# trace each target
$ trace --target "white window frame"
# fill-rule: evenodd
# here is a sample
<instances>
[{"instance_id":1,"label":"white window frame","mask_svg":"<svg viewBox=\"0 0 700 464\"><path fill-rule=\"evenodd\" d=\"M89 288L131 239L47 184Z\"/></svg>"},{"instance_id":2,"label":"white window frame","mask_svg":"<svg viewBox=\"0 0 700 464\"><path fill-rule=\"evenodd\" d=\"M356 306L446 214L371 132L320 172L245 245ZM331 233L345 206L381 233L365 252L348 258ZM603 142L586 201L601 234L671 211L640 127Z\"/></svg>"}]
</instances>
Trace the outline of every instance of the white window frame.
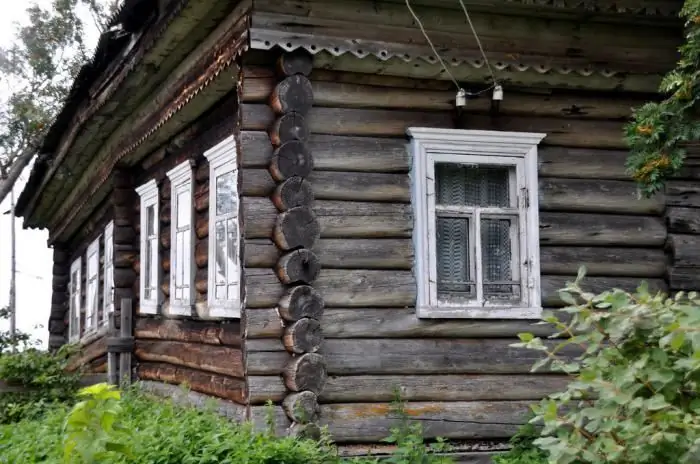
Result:
<instances>
[{"instance_id":1,"label":"white window frame","mask_svg":"<svg viewBox=\"0 0 700 464\"><path fill-rule=\"evenodd\" d=\"M170 273L169 314L180 316L192 316L195 299L195 257L194 250L195 246L194 223L194 194L193 190L194 178L194 167L191 160L186 160L166 173L171 183L171 220ZM179 211L178 197L184 193L188 199L188 205L189 225L184 236L189 240L188 249L183 251L189 255L189 269L184 269L185 277L189 280L182 299L176 299L176 274L183 265L177 257L178 253L177 238L178 231L177 222Z\"/></svg>"},{"instance_id":2,"label":"white window frame","mask_svg":"<svg viewBox=\"0 0 700 464\"><path fill-rule=\"evenodd\" d=\"M137 194L140 196L140 258L141 262L140 283L140 313L147 314L157 314L162 302L162 292L160 288L160 284L162 272L162 267L160 261L160 256L159 235L160 231L159 216L159 203L158 186L155 180L151 180L136 189ZM156 253L155 254L155 263L152 263L156 270L157 274L156 285L152 293L152 298L146 299L145 297L147 278L145 270L147 269L146 260L150 259L150 256L146 256L148 235L147 237L147 210L149 206L154 206L154 229Z\"/></svg>"},{"instance_id":3,"label":"white window frame","mask_svg":"<svg viewBox=\"0 0 700 464\"><path fill-rule=\"evenodd\" d=\"M413 127L406 131L412 139L408 148L412 158L411 176L414 217L415 274L417 283L416 311L418 318L532 319L537 319L542 315L540 288L538 188L537 146L547 134L516 132L423 128ZM473 302L451 302L438 300L437 283L435 162L477 165L503 165L515 167L518 203L520 240L516 241L519 249L520 263L521 300L518 304L497 303L480 301L481 291ZM480 247L480 237L474 237L473 243L475 267L475 280L481 278Z\"/></svg>"},{"instance_id":4,"label":"white window frame","mask_svg":"<svg viewBox=\"0 0 700 464\"><path fill-rule=\"evenodd\" d=\"M237 150L234 136L230 136L204 153L210 165L209 190L209 225L208 258L208 304L210 317L225 318L241 318L241 300L240 295L241 275L240 252L240 229L238 229L237 244L239 248L237 255L238 260L234 268L233 275L227 285L235 285L234 295L237 295L232 299L216 299L216 223L220 220L234 219L237 223L239 212L237 208L230 214L217 216L216 209L216 178L230 172L234 172L234 195L238 196L238 169Z\"/></svg>"},{"instance_id":5,"label":"white window frame","mask_svg":"<svg viewBox=\"0 0 700 464\"><path fill-rule=\"evenodd\" d=\"M114 242L113 238L114 228L114 222L110 221L106 226L104 232L104 251L103 274L103 307L102 319L99 325L104 326L108 325L109 316L114 310Z\"/></svg>"},{"instance_id":6,"label":"white window frame","mask_svg":"<svg viewBox=\"0 0 700 464\"><path fill-rule=\"evenodd\" d=\"M70 270L69 307L69 316L68 320L69 334L69 342L73 343L80 339L81 334L82 288L82 258L78 257L71 265ZM74 281L73 276L77 274L76 282ZM76 324L72 324L75 319Z\"/></svg>"},{"instance_id":7,"label":"white window frame","mask_svg":"<svg viewBox=\"0 0 700 464\"><path fill-rule=\"evenodd\" d=\"M100 250L100 236L88 245L86 256L86 276L85 321L85 334L92 332L97 330L99 323L99 294ZM96 286L94 295L95 299L92 309L89 305L91 289L92 283ZM94 262L95 275L90 274L91 261Z\"/></svg>"}]
</instances>

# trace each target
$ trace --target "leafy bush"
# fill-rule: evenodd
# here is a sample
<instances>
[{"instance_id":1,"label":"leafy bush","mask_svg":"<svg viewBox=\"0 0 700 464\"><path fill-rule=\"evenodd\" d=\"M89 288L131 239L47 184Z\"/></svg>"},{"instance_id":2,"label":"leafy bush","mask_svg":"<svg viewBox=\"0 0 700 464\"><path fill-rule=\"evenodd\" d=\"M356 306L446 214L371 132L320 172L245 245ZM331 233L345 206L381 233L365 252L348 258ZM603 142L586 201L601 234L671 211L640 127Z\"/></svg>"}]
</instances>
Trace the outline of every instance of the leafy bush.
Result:
<instances>
[{"instance_id":1,"label":"leafy bush","mask_svg":"<svg viewBox=\"0 0 700 464\"><path fill-rule=\"evenodd\" d=\"M562 298L569 306L562 311L571 317L569 321L561 321L550 313L543 320L557 326L568 338L552 344L530 334L520 334L522 343L514 345L541 351L546 355L532 370L548 366L553 370L570 374L573 380L564 392L551 395L534 408L535 416L532 422L543 426L540 437L533 442L550 454L550 462L555 464L616 463L687 463L700 461L700 401L698 385L700 378L700 299L694 292L686 295L681 292L672 299L661 293L651 294L644 283L633 294L617 289L595 295L584 291L579 285L584 273L583 268L575 283L570 283L560 292ZM581 354L574 357L563 353L575 347Z\"/></svg>"},{"instance_id":2,"label":"leafy bush","mask_svg":"<svg viewBox=\"0 0 700 464\"><path fill-rule=\"evenodd\" d=\"M535 446L534 441L539 435L538 432L532 424L525 424L511 440L512 448L507 452L497 455L493 458L494 464L548 464L548 457L546 452Z\"/></svg>"}]
</instances>

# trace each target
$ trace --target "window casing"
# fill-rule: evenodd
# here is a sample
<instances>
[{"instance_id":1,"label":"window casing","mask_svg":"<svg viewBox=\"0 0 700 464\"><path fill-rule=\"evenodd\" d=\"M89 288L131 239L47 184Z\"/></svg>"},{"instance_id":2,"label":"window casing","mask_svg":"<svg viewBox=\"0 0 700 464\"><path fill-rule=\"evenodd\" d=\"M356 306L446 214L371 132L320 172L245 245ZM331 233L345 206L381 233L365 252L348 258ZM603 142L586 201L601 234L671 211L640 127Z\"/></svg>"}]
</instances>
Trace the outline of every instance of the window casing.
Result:
<instances>
[{"instance_id":1,"label":"window casing","mask_svg":"<svg viewBox=\"0 0 700 464\"><path fill-rule=\"evenodd\" d=\"M208 296L209 316L237 318L241 315L240 260L239 203L238 186L238 170L236 144L233 135L209 150L203 155L209 160L210 170L209 232L208 269Z\"/></svg>"},{"instance_id":2,"label":"window casing","mask_svg":"<svg viewBox=\"0 0 700 464\"><path fill-rule=\"evenodd\" d=\"M108 322L109 316L114 310L114 243L113 238L114 224L112 220L105 228L104 240L103 297L103 307L102 318L99 324L106 326Z\"/></svg>"},{"instance_id":3,"label":"window casing","mask_svg":"<svg viewBox=\"0 0 700 464\"><path fill-rule=\"evenodd\" d=\"M86 333L96 330L98 326L99 289L100 241L99 237L88 246L86 260L86 282L87 286L86 291L85 328Z\"/></svg>"},{"instance_id":4,"label":"window casing","mask_svg":"<svg viewBox=\"0 0 700 464\"><path fill-rule=\"evenodd\" d=\"M544 138L544 134L421 128L410 128L412 163L412 199L415 215L414 240L416 251L417 315L426 318L536 318L541 315L539 257L539 233L537 167L537 144Z\"/></svg>"},{"instance_id":5,"label":"window casing","mask_svg":"<svg viewBox=\"0 0 700 464\"><path fill-rule=\"evenodd\" d=\"M171 182L171 216L170 281L170 313L174 315L191 316L194 303L194 226L193 166L189 160L177 166L166 174Z\"/></svg>"},{"instance_id":6,"label":"window casing","mask_svg":"<svg viewBox=\"0 0 700 464\"><path fill-rule=\"evenodd\" d=\"M161 266L159 260L159 223L158 186L154 179L136 189L140 197L140 253L141 261L140 284L140 312L146 314L157 314L162 300L162 294L159 287Z\"/></svg>"},{"instance_id":7,"label":"window casing","mask_svg":"<svg viewBox=\"0 0 700 464\"><path fill-rule=\"evenodd\" d=\"M82 283L81 279L82 263L82 259L78 257L72 264L70 270L69 304L69 340L71 343L79 340L81 333L81 313L82 309L81 304L81 299Z\"/></svg>"}]
</instances>

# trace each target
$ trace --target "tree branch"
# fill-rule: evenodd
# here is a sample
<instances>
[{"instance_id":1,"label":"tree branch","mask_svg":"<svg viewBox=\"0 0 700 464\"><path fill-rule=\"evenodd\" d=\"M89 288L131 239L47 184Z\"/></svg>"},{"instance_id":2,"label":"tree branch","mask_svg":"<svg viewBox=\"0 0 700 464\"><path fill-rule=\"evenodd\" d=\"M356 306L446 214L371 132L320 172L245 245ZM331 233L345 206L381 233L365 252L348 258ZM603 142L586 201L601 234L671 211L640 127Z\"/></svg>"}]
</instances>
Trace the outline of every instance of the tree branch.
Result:
<instances>
[{"instance_id":1,"label":"tree branch","mask_svg":"<svg viewBox=\"0 0 700 464\"><path fill-rule=\"evenodd\" d=\"M30 162L36 152L36 150L32 147L28 147L20 154L15 158L5 176L0 181L0 204L10 192L23 170Z\"/></svg>"}]
</instances>

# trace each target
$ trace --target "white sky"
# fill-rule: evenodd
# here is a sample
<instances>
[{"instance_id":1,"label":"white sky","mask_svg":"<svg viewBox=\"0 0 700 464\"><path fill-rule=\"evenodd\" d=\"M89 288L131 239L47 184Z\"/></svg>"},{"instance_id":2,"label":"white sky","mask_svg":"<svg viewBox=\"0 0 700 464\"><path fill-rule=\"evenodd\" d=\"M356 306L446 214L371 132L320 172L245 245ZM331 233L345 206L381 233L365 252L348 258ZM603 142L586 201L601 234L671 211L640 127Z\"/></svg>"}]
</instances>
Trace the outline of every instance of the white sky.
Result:
<instances>
[{"instance_id":1,"label":"white sky","mask_svg":"<svg viewBox=\"0 0 700 464\"><path fill-rule=\"evenodd\" d=\"M17 272L17 329L30 333L36 338L41 340L45 347L48 340L48 321L51 303L52 271L52 250L47 247L48 232L44 230L26 230L22 228L22 218L16 218ZM0 205L0 307L6 306L9 300L10 266L11 259L10 220L9 214L3 214L10 209L9 195ZM25 0L16 1L0 0L0 45L5 46L12 42L15 22L24 22L26 17L25 11L30 3ZM15 188L15 196L18 197L29 175L30 167L27 167ZM90 44L97 42L96 30L90 30L86 42ZM52 0L35 0L42 6L49 6ZM7 329L8 323L2 322L0 328ZM91 22L85 26L93 26Z\"/></svg>"}]
</instances>

